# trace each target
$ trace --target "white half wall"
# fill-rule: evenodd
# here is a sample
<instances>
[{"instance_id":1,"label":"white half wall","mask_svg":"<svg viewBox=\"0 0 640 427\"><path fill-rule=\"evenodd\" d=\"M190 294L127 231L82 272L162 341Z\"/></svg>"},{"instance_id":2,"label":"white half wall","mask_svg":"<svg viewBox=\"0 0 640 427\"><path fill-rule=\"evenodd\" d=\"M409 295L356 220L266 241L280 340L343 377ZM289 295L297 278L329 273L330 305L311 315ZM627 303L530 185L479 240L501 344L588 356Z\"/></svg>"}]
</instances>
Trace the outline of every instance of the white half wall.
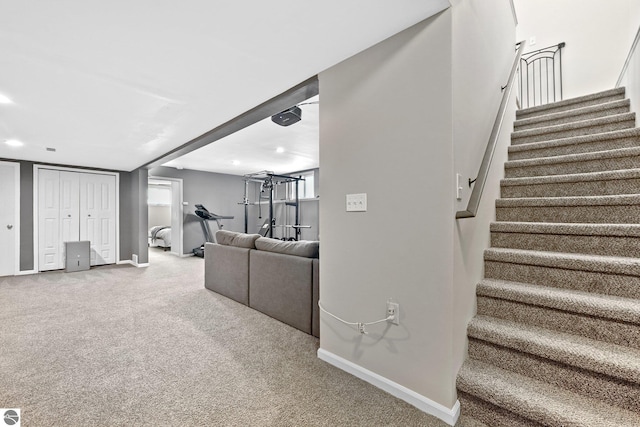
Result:
<instances>
[{"instance_id":1,"label":"white half wall","mask_svg":"<svg viewBox=\"0 0 640 427\"><path fill-rule=\"evenodd\" d=\"M529 42L532 36L537 40L535 45L527 45L524 53L563 42L567 42L563 51L563 90L565 99L614 88L640 23L640 8L638 0L514 0L518 19L517 38Z\"/></svg>"}]
</instances>

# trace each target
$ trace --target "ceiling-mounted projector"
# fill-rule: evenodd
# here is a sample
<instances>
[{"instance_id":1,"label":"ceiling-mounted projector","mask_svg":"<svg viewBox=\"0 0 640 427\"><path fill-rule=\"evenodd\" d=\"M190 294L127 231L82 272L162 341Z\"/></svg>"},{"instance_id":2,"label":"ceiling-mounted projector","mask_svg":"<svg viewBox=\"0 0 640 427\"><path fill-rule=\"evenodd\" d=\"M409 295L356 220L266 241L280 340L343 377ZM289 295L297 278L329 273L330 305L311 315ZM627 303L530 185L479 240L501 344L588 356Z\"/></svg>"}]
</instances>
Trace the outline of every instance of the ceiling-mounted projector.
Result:
<instances>
[{"instance_id":1,"label":"ceiling-mounted projector","mask_svg":"<svg viewBox=\"0 0 640 427\"><path fill-rule=\"evenodd\" d=\"M279 125L284 126L288 126L297 122L301 120L301 110L298 106L294 106L271 117L273 122Z\"/></svg>"}]
</instances>

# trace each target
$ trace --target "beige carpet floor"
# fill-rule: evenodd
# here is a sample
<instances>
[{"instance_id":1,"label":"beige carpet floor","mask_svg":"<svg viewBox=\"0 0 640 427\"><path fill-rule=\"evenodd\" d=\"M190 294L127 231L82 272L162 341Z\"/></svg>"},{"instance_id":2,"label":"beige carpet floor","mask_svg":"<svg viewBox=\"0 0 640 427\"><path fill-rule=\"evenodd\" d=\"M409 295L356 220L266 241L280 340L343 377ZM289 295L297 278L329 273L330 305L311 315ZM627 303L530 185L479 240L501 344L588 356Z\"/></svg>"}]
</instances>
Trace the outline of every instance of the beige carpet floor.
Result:
<instances>
[{"instance_id":1,"label":"beige carpet floor","mask_svg":"<svg viewBox=\"0 0 640 427\"><path fill-rule=\"evenodd\" d=\"M60 271L27 276L0 278L0 407L22 409L22 426L389 426L442 426L446 424L360 380L317 359L318 340L266 316L205 289L203 285L203 259L179 258L151 248L149 268L135 268L129 265L96 267L86 272L67 273Z\"/></svg>"}]
</instances>

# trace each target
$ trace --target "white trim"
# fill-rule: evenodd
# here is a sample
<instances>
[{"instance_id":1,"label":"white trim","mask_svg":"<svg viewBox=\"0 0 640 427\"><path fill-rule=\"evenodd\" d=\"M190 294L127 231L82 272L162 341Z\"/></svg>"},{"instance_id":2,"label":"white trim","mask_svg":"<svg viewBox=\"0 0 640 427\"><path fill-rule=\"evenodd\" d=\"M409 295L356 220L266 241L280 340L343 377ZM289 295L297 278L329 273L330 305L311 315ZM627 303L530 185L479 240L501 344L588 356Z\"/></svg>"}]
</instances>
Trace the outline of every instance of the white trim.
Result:
<instances>
[{"instance_id":1,"label":"white trim","mask_svg":"<svg viewBox=\"0 0 640 427\"><path fill-rule=\"evenodd\" d=\"M39 223L38 218L39 170L44 169L85 173L115 176L115 216L116 248L115 259L117 264L120 259L120 205L119 201L120 197L119 190L120 172L115 172L103 171L91 169L74 168L39 164L35 164L33 168L33 241L34 248L33 270L39 272L39 252L38 241Z\"/></svg>"},{"instance_id":2,"label":"white trim","mask_svg":"<svg viewBox=\"0 0 640 427\"><path fill-rule=\"evenodd\" d=\"M0 161L0 165L14 168L14 208L13 229L15 233L14 244L14 254L15 252L14 260L13 275L20 275L20 200L20 188L21 184L20 175L20 163L16 162Z\"/></svg>"},{"instance_id":3,"label":"white trim","mask_svg":"<svg viewBox=\"0 0 640 427\"><path fill-rule=\"evenodd\" d=\"M149 263L135 263L131 260L121 260L116 263L116 264L121 265L125 264L132 265L135 267L139 267L140 268L149 266Z\"/></svg>"},{"instance_id":4,"label":"white trim","mask_svg":"<svg viewBox=\"0 0 640 427\"><path fill-rule=\"evenodd\" d=\"M332 353L320 348L317 353L318 358L375 386L400 399L414 406L427 414L435 416L453 427L456 423L460 414L460 404L457 400L453 407L450 409L397 383L394 382Z\"/></svg>"},{"instance_id":5,"label":"white trim","mask_svg":"<svg viewBox=\"0 0 640 427\"><path fill-rule=\"evenodd\" d=\"M616 83L615 88L620 87L623 79L626 73L628 67L634 54L639 41L640 41L640 27L636 34L635 38L629 51L629 53L626 59L619 77Z\"/></svg>"},{"instance_id":6,"label":"white trim","mask_svg":"<svg viewBox=\"0 0 640 427\"><path fill-rule=\"evenodd\" d=\"M39 273L35 270L22 270L24 271L19 271L17 275L29 275L35 274Z\"/></svg>"}]
</instances>

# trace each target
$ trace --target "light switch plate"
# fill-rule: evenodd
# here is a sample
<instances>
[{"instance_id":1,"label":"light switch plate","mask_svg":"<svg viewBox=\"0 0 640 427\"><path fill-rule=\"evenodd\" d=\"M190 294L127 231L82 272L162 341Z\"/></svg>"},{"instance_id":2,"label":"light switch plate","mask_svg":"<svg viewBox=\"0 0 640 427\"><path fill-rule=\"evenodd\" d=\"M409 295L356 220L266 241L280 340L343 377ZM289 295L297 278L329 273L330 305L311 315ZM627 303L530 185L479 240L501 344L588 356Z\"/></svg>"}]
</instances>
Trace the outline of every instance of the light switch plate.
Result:
<instances>
[{"instance_id":1,"label":"light switch plate","mask_svg":"<svg viewBox=\"0 0 640 427\"><path fill-rule=\"evenodd\" d=\"M346 212L363 212L367 211L367 193L360 193L358 194L346 194Z\"/></svg>"}]
</instances>

